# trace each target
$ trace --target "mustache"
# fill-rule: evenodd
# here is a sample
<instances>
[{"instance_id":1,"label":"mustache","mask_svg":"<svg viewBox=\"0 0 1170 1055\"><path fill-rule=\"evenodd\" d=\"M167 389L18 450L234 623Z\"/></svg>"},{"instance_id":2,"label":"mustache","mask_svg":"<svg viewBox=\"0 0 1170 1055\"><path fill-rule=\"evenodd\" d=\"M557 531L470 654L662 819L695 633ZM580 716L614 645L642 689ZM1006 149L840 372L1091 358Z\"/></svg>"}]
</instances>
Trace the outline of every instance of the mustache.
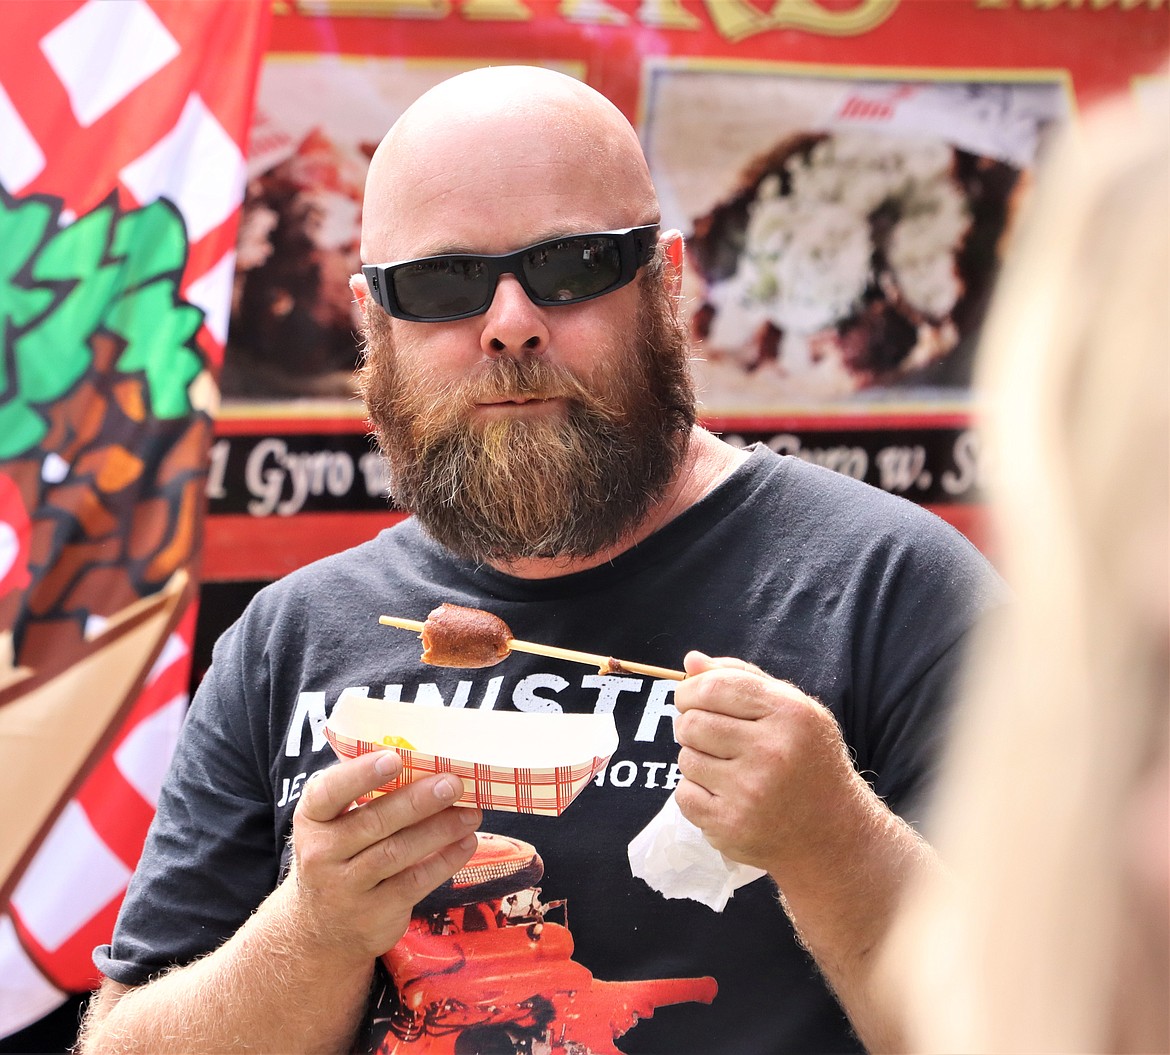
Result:
<instances>
[{"instance_id":1,"label":"mustache","mask_svg":"<svg viewBox=\"0 0 1170 1055\"><path fill-rule=\"evenodd\" d=\"M521 398L538 399L564 398L596 404L597 397L576 375L564 368L550 363L542 356L531 356L519 358L500 356L482 373L459 383L457 392L451 394L456 402L470 408L480 403Z\"/></svg>"}]
</instances>

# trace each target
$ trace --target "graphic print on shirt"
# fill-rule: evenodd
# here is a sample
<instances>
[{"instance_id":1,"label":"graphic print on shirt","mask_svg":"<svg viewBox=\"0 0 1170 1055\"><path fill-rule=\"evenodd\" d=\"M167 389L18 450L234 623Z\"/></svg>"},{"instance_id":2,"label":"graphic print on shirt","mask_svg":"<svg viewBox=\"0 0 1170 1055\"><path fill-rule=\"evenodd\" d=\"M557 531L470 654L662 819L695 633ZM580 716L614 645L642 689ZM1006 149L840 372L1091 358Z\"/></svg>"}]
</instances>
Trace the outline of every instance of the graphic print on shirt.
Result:
<instances>
[{"instance_id":1,"label":"graphic print on shirt","mask_svg":"<svg viewBox=\"0 0 1170 1055\"><path fill-rule=\"evenodd\" d=\"M367 1050L382 1055L415 1053L500 1052L545 1053L549 1055L621 1055L614 1041L663 1005L694 1001L710 1004L718 986L712 977L670 978L623 982L600 980L573 958L574 942L567 925L547 919L549 912L566 907L563 901L542 902L539 882L545 870L536 848L517 839L480 832L477 850L468 864L417 906L405 936L381 958L389 979L374 1001Z\"/></svg>"},{"instance_id":2,"label":"graphic print on shirt","mask_svg":"<svg viewBox=\"0 0 1170 1055\"><path fill-rule=\"evenodd\" d=\"M568 925L566 899L543 900L544 863L536 846L515 837L480 831L478 849L465 867L417 905L405 936L381 958L382 971L367 1017L363 1049L381 1055L454 1055L461 1052L500 1052L551 1055L621 1055L615 1042L641 1020L652 1016L659 1007L688 1002L711 1003L719 987L712 976L613 981L598 978L574 957L575 942ZM520 678L507 698L518 711L562 711L553 693L583 688L593 695L596 712L611 712L620 693L642 693L645 699L635 738L651 742L666 717L662 736L673 743L669 720L676 714L669 682L587 674L576 687L557 675L539 673ZM308 738L314 751L325 746L326 692L301 691L285 739L285 758L302 760ZM618 787L671 788L681 779L676 762L637 762L613 758L592 783ZM502 678L494 677L483 687L464 679L447 697L435 683L422 683L413 689L417 705L495 708L500 702ZM292 809L305 780L303 771L281 779L278 806ZM386 685L384 699L403 700L403 685Z\"/></svg>"}]
</instances>

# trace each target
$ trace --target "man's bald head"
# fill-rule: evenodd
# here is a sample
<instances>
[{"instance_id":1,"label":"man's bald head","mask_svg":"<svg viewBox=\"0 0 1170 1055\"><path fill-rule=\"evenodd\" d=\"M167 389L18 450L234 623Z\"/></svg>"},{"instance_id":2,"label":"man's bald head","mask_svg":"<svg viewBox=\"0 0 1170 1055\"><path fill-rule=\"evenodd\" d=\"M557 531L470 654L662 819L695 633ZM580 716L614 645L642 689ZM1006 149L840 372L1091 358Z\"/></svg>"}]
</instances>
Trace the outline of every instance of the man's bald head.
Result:
<instances>
[{"instance_id":1,"label":"man's bald head","mask_svg":"<svg viewBox=\"0 0 1170 1055\"><path fill-rule=\"evenodd\" d=\"M500 252L524 243L492 245L493 239L507 241L506 225L493 226L493 220L525 216L533 227L530 240L561 233L638 225L659 220L657 199L637 134L622 113L600 93L568 76L538 67L513 66L476 69L444 81L421 96L398 120L377 149L367 175L362 234L362 258L369 263L440 251L449 244Z\"/></svg>"}]
</instances>

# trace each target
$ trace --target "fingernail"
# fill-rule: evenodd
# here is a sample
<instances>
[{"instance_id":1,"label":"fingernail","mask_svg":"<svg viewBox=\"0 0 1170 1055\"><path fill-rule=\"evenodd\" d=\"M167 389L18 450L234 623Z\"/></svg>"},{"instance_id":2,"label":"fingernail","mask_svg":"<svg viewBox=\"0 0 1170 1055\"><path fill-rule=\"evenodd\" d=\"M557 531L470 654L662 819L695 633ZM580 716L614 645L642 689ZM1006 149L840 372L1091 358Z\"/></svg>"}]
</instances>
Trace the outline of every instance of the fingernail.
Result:
<instances>
[{"instance_id":1,"label":"fingernail","mask_svg":"<svg viewBox=\"0 0 1170 1055\"><path fill-rule=\"evenodd\" d=\"M452 774L447 774L444 779L436 783L434 790L436 796L440 801L447 802L453 801L462 794L463 788L462 779Z\"/></svg>"},{"instance_id":2,"label":"fingernail","mask_svg":"<svg viewBox=\"0 0 1170 1055\"><path fill-rule=\"evenodd\" d=\"M378 757L375 763L375 771L382 775L390 775L398 771L400 767L400 760L396 753L389 751L379 752Z\"/></svg>"},{"instance_id":3,"label":"fingernail","mask_svg":"<svg viewBox=\"0 0 1170 1055\"><path fill-rule=\"evenodd\" d=\"M689 676L693 673L696 666L705 668L710 666L712 659L705 653L698 650L691 650L685 655L683 666L685 671Z\"/></svg>"}]
</instances>

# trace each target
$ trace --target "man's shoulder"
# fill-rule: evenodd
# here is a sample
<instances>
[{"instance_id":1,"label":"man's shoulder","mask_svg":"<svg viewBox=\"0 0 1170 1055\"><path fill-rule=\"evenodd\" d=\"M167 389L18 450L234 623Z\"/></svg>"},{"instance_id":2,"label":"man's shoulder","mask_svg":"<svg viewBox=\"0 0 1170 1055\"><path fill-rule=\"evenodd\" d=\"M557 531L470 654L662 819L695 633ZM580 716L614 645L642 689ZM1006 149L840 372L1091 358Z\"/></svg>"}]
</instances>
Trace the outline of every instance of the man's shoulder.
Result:
<instances>
[{"instance_id":1,"label":"man's shoulder","mask_svg":"<svg viewBox=\"0 0 1170 1055\"><path fill-rule=\"evenodd\" d=\"M947 526L939 517L903 496L889 492L842 472L790 455L777 453L764 449L751 462L760 482L769 485L770 493L789 509L807 510L810 515L824 518L832 524L842 517L841 527L851 524L864 531L884 525L898 529L906 524Z\"/></svg>"},{"instance_id":2,"label":"man's shoulder","mask_svg":"<svg viewBox=\"0 0 1170 1055\"><path fill-rule=\"evenodd\" d=\"M858 503L879 508L894 509L914 505L908 500L848 474L792 455L769 452L772 466L782 471L786 487L808 500L832 503Z\"/></svg>"},{"instance_id":3,"label":"man's shoulder","mask_svg":"<svg viewBox=\"0 0 1170 1055\"><path fill-rule=\"evenodd\" d=\"M801 550L835 554L853 561L876 561L883 566L905 561L935 569L965 570L968 575L993 581L996 577L984 555L963 533L933 512L903 496L889 492L845 474L792 456L774 455L773 467L781 471L770 491L776 514L776 538Z\"/></svg>"}]
</instances>

